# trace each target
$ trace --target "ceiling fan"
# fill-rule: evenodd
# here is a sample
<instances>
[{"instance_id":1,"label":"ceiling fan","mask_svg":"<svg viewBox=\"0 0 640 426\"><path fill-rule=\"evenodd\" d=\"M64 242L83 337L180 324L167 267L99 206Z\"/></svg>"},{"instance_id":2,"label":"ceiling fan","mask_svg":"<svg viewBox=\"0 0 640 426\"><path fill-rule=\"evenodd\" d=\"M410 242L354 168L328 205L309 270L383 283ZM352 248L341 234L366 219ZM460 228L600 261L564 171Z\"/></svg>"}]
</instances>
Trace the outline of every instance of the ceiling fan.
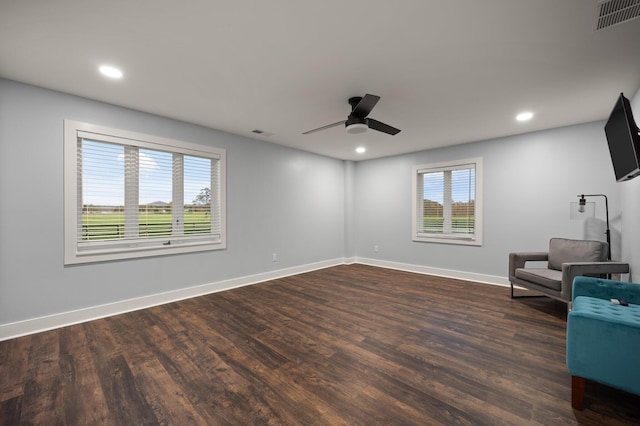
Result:
<instances>
[{"instance_id":1,"label":"ceiling fan","mask_svg":"<svg viewBox=\"0 0 640 426\"><path fill-rule=\"evenodd\" d=\"M379 96L369 94L365 94L364 97L351 97L348 102L351 106L352 110L347 119L304 132L304 135L331 128L339 125L344 124L348 133L355 134L365 132L368 128L392 135L396 135L400 130L384 123L367 117L379 100Z\"/></svg>"}]
</instances>

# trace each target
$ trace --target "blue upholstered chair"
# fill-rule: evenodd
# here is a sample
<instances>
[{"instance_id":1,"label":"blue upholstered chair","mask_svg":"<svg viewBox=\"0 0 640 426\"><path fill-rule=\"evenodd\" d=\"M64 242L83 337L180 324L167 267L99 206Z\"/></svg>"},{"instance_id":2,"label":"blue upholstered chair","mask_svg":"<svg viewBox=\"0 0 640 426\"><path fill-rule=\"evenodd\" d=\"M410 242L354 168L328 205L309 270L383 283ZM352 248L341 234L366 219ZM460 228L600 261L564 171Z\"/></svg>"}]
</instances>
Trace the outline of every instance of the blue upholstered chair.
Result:
<instances>
[{"instance_id":1,"label":"blue upholstered chair","mask_svg":"<svg viewBox=\"0 0 640 426\"><path fill-rule=\"evenodd\" d=\"M628 283L618 281L588 277L576 277L573 283L572 299L573 297L572 311L568 314L567 327L566 356L567 366L572 376L572 407L582 410L586 380L590 380L629 392L640 395L640 284ZM624 306L612 303L611 299L626 300L629 306Z\"/></svg>"}]
</instances>

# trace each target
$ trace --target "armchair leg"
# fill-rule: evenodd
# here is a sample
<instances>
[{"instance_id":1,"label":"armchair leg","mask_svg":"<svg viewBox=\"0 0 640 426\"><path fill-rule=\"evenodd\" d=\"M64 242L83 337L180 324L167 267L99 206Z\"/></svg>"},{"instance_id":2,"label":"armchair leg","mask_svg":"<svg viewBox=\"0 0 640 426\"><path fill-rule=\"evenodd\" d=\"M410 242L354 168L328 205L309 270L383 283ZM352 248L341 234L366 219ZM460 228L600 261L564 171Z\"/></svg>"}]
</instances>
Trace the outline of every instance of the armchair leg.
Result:
<instances>
[{"instance_id":1,"label":"armchair leg","mask_svg":"<svg viewBox=\"0 0 640 426\"><path fill-rule=\"evenodd\" d=\"M572 376L572 393L571 391L572 407L578 410L583 410L583 404L585 388L586 380L583 378L575 376Z\"/></svg>"}]
</instances>

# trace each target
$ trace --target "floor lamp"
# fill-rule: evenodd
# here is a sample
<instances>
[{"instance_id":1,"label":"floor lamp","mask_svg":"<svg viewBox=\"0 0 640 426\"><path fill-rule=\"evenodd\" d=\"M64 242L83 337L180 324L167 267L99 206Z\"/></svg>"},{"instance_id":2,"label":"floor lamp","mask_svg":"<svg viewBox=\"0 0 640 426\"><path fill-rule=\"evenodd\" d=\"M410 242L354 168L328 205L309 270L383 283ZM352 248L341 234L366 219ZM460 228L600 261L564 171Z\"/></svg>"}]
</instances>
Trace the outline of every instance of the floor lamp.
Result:
<instances>
[{"instance_id":1,"label":"floor lamp","mask_svg":"<svg viewBox=\"0 0 640 426\"><path fill-rule=\"evenodd\" d=\"M606 219L606 239L608 246L607 260L611 260L611 245L609 221L608 199L606 195L602 194L581 194L576 196L580 198L578 203L572 202L571 205L571 219L579 219L583 220L589 217L595 217L595 203L589 202L586 201L586 197L604 197L605 201Z\"/></svg>"}]
</instances>

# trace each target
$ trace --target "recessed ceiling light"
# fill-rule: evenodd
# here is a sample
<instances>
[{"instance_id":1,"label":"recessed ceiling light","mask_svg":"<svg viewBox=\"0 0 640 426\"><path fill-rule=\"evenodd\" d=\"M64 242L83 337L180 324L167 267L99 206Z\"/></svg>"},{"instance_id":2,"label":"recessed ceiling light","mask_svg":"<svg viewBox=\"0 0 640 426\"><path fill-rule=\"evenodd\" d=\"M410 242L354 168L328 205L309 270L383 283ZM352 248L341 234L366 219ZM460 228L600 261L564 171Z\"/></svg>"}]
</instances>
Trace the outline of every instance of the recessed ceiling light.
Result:
<instances>
[{"instance_id":1,"label":"recessed ceiling light","mask_svg":"<svg viewBox=\"0 0 640 426\"><path fill-rule=\"evenodd\" d=\"M104 76L115 79L119 79L122 78L123 74L121 70L112 66L104 65L99 67L99 70Z\"/></svg>"},{"instance_id":2,"label":"recessed ceiling light","mask_svg":"<svg viewBox=\"0 0 640 426\"><path fill-rule=\"evenodd\" d=\"M516 117L516 120L519 121L526 121L530 120L533 116L533 113L528 111L526 112L519 113Z\"/></svg>"},{"instance_id":3,"label":"recessed ceiling light","mask_svg":"<svg viewBox=\"0 0 640 426\"><path fill-rule=\"evenodd\" d=\"M365 152L366 152L366 148L364 147L357 147L356 150L357 153L361 154Z\"/></svg>"}]
</instances>

